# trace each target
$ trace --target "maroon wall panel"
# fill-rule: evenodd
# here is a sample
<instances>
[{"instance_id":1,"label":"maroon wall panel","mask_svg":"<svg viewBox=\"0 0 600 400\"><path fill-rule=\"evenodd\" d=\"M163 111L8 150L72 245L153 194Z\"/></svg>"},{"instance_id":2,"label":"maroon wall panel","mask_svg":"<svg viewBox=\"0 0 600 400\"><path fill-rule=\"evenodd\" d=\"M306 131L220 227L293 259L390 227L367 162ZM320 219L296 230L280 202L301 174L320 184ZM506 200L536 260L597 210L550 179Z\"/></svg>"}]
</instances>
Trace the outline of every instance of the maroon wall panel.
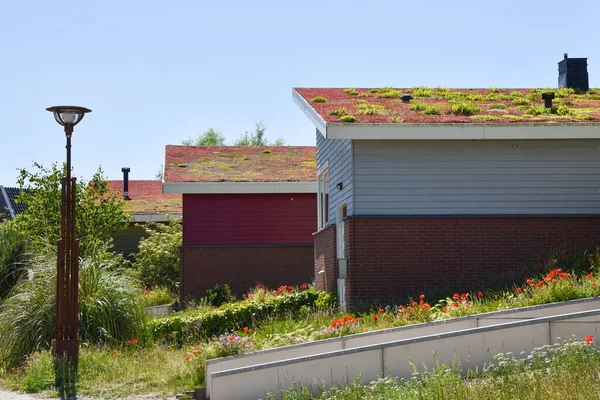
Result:
<instances>
[{"instance_id":1,"label":"maroon wall panel","mask_svg":"<svg viewBox=\"0 0 600 400\"><path fill-rule=\"evenodd\" d=\"M317 217L316 194L183 194L183 246L196 245L224 245L313 244L312 234L316 231Z\"/></svg>"}]
</instances>

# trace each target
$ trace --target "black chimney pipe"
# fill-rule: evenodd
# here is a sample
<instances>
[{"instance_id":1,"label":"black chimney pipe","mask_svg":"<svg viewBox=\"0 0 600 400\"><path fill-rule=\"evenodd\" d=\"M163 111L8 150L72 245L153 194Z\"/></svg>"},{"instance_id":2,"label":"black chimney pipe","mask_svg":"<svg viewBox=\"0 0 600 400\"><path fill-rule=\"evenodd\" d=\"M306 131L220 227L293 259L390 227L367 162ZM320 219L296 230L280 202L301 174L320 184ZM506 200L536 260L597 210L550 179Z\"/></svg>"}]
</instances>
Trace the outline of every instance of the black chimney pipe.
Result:
<instances>
[{"instance_id":1,"label":"black chimney pipe","mask_svg":"<svg viewBox=\"0 0 600 400\"><path fill-rule=\"evenodd\" d=\"M128 177L130 170L130 168L128 167L123 167L122 170L123 174L124 188L124 200L131 200L131 199L128 194Z\"/></svg>"}]
</instances>

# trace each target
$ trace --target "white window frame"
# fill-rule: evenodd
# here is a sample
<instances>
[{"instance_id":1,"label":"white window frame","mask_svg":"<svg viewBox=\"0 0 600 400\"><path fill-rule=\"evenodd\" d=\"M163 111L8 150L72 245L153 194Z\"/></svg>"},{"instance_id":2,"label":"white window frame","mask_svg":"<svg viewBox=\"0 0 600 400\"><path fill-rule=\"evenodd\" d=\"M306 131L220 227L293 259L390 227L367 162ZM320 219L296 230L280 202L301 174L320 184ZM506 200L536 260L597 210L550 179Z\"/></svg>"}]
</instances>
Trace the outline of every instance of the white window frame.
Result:
<instances>
[{"instance_id":1,"label":"white window frame","mask_svg":"<svg viewBox=\"0 0 600 400\"><path fill-rule=\"evenodd\" d=\"M329 165L326 161L319 169L317 172L317 179L318 187L317 192L318 226L318 230L320 230L327 226L329 222L329 179L330 175L329 170Z\"/></svg>"}]
</instances>

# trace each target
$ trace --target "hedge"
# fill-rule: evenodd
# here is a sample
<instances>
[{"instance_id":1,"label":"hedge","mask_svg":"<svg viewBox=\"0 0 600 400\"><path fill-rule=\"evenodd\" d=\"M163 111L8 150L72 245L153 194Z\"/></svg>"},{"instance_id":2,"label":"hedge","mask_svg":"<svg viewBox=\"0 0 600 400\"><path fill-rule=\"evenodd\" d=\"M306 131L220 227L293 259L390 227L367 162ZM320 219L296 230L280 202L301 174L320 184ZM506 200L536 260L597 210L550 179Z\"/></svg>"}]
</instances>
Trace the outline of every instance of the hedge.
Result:
<instances>
[{"instance_id":1,"label":"hedge","mask_svg":"<svg viewBox=\"0 0 600 400\"><path fill-rule=\"evenodd\" d=\"M174 315L156 319L149 322L149 329L155 341L171 343L180 343L210 338L224 333L230 330L240 329L245 326L253 327L270 318L297 314L303 306L313 307L319 298L327 295L326 293L320 294L312 288L305 291L286 294L274 297L263 303L252 301L244 301L233 303L228 303L216 309L197 316L182 316Z\"/></svg>"}]
</instances>

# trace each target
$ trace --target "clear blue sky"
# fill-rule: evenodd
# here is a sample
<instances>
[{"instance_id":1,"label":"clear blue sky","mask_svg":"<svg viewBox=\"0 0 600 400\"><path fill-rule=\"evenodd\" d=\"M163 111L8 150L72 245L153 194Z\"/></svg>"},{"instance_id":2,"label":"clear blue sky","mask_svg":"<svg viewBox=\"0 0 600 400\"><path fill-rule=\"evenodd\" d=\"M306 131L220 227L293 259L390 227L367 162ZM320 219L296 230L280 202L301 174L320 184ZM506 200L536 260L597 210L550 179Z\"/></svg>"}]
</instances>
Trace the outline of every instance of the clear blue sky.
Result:
<instances>
[{"instance_id":1,"label":"clear blue sky","mask_svg":"<svg viewBox=\"0 0 600 400\"><path fill-rule=\"evenodd\" d=\"M0 117L1 134L0 185L15 185L18 167L30 167L33 160L45 165L65 161L64 134L45 107L65 104L85 106L94 110L75 129L73 141L73 163L76 175L89 179L100 165L109 179L121 179L121 166L131 166L131 179L153 179L164 158L164 147L198 135L211 126L219 128L230 143L263 119L270 139L282 137L291 145L315 145L315 129L291 100L291 87L412 87L417 85L451 87L555 87L557 83L557 63L567 51L571 57L587 57L591 87L600 87L600 0L508 0L497 2L476 0L382 1L198 1L30 1L4 1L0 13L1 66Z\"/></svg>"}]
</instances>

